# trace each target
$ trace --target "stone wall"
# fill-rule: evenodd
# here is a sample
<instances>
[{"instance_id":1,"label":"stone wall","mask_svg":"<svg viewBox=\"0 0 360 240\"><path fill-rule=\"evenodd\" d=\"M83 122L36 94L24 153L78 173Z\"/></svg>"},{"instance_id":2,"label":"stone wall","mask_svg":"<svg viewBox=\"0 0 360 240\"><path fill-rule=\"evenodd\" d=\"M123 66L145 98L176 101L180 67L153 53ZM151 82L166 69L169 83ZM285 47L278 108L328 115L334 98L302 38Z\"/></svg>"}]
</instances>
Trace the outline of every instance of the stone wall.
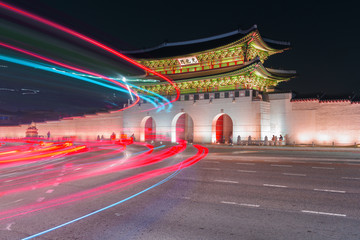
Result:
<instances>
[{"instance_id":1,"label":"stone wall","mask_svg":"<svg viewBox=\"0 0 360 240\"><path fill-rule=\"evenodd\" d=\"M320 102L316 99L311 101L295 101L291 102L291 107L292 107L289 121L290 125L289 135L291 135L292 141L300 143L312 143L322 145L352 145L356 143L360 143L360 104L353 104L349 101L342 101Z\"/></svg>"},{"instance_id":2,"label":"stone wall","mask_svg":"<svg viewBox=\"0 0 360 240\"><path fill-rule=\"evenodd\" d=\"M122 127L122 112L118 112L116 113L104 113L92 115L88 115L83 117L77 117L55 121L36 123L36 128L37 126L39 136L47 137L48 130L50 133L50 137L54 139L62 138L75 137L82 140L95 140L98 135L108 139L109 139L113 131L118 135L120 134ZM29 125L22 125L16 126L0 127L0 137L15 138L20 138L25 137L25 132Z\"/></svg>"},{"instance_id":3,"label":"stone wall","mask_svg":"<svg viewBox=\"0 0 360 240\"><path fill-rule=\"evenodd\" d=\"M225 98L223 94L218 99L184 100L173 103L171 109L167 106L164 110L150 109L154 106L148 103L138 105L123 112L113 113L105 113L58 121L40 123L36 124L40 135L45 136L49 130L52 138L71 137L75 136L80 139L89 139L94 140L98 135L108 139L113 131L118 137L122 132L130 136L135 135L136 140L144 140L145 119L152 117L156 127L157 140L166 139L176 143L176 123L179 117L186 112L193 121L194 127L194 133L191 137L195 143L214 143L216 139L216 120L225 113L232 119L232 138L235 143L239 135L242 140L247 140L250 135L253 140L264 140L266 135L270 141L273 135L278 136L283 135L287 144L292 144L343 145L353 145L360 142L360 104L353 104L349 101L337 102L321 102L317 100L297 101L291 101L292 93L277 93L269 94L267 101L263 101L250 91L250 95L241 94L237 97ZM0 137L24 137L28 125L8 127L0 127ZM228 121L224 126L224 132L228 132L230 123Z\"/></svg>"}]
</instances>

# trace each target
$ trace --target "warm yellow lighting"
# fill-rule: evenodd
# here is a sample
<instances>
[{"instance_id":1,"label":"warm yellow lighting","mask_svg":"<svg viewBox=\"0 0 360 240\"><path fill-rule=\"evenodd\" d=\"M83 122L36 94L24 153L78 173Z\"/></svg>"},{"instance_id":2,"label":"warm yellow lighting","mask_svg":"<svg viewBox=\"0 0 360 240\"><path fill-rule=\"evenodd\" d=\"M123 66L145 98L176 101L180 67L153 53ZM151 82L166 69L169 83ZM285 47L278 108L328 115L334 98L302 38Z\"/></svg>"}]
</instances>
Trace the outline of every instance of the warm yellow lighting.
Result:
<instances>
[{"instance_id":1,"label":"warm yellow lighting","mask_svg":"<svg viewBox=\"0 0 360 240\"><path fill-rule=\"evenodd\" d=\"M317 140L321 142L325 142L330 140L330 137L328 135L324 134L318 134L317 136Z\"/></svg>"},{"instance_id":2,"label":"warm yellow lighting","mask_svg":"<svg viewBox=\"0 0 360 240\"><path fill-rule=\"evenodd\" d=\"M308 133L303 133L298 135L298 139L299 141L304 143L307 142L311 141L311 137L312 138L310 134Z\"/></svg>"}]
</instances>

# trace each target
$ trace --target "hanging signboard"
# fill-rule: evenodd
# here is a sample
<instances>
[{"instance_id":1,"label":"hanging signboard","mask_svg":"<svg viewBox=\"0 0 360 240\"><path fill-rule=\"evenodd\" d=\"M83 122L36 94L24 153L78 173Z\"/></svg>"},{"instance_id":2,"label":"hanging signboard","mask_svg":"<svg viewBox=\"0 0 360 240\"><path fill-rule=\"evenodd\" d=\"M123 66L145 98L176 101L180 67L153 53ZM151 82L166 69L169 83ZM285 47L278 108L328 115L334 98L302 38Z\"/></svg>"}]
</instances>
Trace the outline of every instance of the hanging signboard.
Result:
<instances>
[{"instance_id":1,"label":"hanging signboard","mask_svg":"<svg viewBox=\"0 0 360 240\"><path fill-rule=\"evenodd\" d=\"M181 66L182 64L182 66L187 65L199 63L197 58L194 55L193 57L179 58L178 60Z\"/></svg>"}]
</instances>

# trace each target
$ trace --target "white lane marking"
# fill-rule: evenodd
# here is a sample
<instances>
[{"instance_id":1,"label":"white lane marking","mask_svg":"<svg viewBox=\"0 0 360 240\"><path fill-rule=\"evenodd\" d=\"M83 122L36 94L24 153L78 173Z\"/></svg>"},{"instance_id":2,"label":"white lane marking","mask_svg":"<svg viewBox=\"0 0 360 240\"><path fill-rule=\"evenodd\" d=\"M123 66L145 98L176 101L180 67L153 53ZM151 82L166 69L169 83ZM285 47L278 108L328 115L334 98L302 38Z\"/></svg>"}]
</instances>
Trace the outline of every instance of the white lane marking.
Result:
<instances>
[{"instance_id":1,"label":"white lane marking","mask_svg":"<svg viewBox=\"0 0 360 240\"><path fill-rule=\"evenodd\" d=\"M249 170L237 170L238 172L249 173L254 173L257 171Z\"/></svg>"},{"instance_id":2,"label":"white lane marking","mask_svg":"<svg viewBox=\"0 0 360 240\"><path fill-rule=\"evenodd\" d=\"M235 151L231 153L233 154L237 154L250 153L256 153L261 151Z\"/></svg>"},{"instance_id":3,"label":"white lane marking","mask_svg":"<svg viewBox=\"0 0 360 240\"><path fill-rule=\"evenodd\" d=\"M324 169L333 170L336 168L330 167L311 167L314 169Z\"/></svg>"},{"instance_id":4,"label":"white lane marking","mask_svg":"<svg viewBox=\"0 0 360 240\"><path fill-rule=\"evenodd\" d=\"M46 197L41 197L37 199L37 202L42 202L45 198Z\"/></svg>"},{"instance_id":5,"label":"white lane marking","mask_svg":"<svg viewBox=\"0 0 360 240\"><path fill-rule=\"evenodd\" d=\"M83 168L81 167L77 168L74 170L77 171Z\"/></svg>"},{"instance_id":6,"label":"white lane marking","mask_svg":"<svg viewBox=\"0 0 360 240\"><path fill-rule=\"evenodd\" d=\"M306 176L306 174L290 173L282 173L283 175L294 176Z\"/></svg>"},{"instance_id":7,"label":"white lane marking","mask_svg":"<svg viewBox=\"0 0 360 240\"><path fill-rule=\"evenodd\" d=\"M5 176L10 176L16 174L14 173L8 173L10 174L5 174L1 175L4 177Z\"/></svg>"},{"instance_id":8,"label":"white lane marking","mask_svg":"<svg viewBox=\"0 0 360 240\"><path fill-rule=\"evenodd\" d=\"M263 186L270 187L284 188L287 188L287 186L281 185L265 184L263 184Z\"/></svg>"},{"instance_id":9,"label":"white lane marking","mask_svg":"<svg viewBox=\"0 0 360 240\"><path fill-rule=\"evenodd\" d=\"M277 160L268 160L266 159L263 161L268 162L280 162Z\"/></svg>"},{"instance_id":10,"label":"white lane marking","mask_svg":"<svg viewBox=\"0 0 360 240\"><path fill-rule=\"evenodd\" d=\"M55 190L52 189L50 189L45 192L47 193L51 193Z\"/></svg>"},{"instance_id":11,"label":"white lane marking","mask_svg":"<svg viewBox=\"0 0 360 240\"><path fill-rule=\"evenodd\" d=\"M347 165L358 166L360 165L356 163L347 163Z\"/></svg>"},{"instance_id":12,"label":"white lane marking","mask_svg":"<svg viewBox=\"0 0 360 240\"><path fill-rule=\"evenodd\" d=\"M253 204L249 204L241 203L239 205L243 206L254 207L260 207L260 205Z\"/></svg>"},{"instance_id":13,"label":"white lane marking","mask_svg":"<svg viewBox=\"0 0 360 240\"><path fill-rule=\"evenodd\" d=\"M255 165L255 163L237 163L235 164L246 165Z\"/></svg>"},{"instance_id":14,"label":"white lane marking","mask_svg":"<svg viewBox=\"0 0 360 240\"><path fill-rule=\"evenodd\" d=\"M271 164L272 167L292 167L292 165L285 165L275 164Z\"/></svg>"},{"instance_id":15,"label":"white lane marking","mask_svg":"<svg viewBox=\"0 0 360 240\"><path fill-rule=\"evenodd\" d=\"M11 227L14 223L15 225L15 222L10 222L12 223L8 223L6 229L6 230L11 231Z\"/></svg>"},{"instance_id":16,"label":"white lane marking","mask_svg":"<svg viewBox=\"0 0 360 240\"><path fill-rule=\"evenodd\" d=\"M228 204L236 205L238 203L234 202L221 201L221 203Z\"/></svg>"},{"instance_id":17,"label":"white lane marking","mask_svg":"<svg viewBox=\"0 0 360 240\"><path fill-rule=\"evenodd\" d=\"M14 181L12 180L5 180L7 181L3 181L7 183L8 182Z\"/></svg>"},{"instance_id":18,"label":"white lane marking","mask_svg":"<svg viewBox=\"0 0 360 240\"><path fill-rule=\"evenodd\" d=\"M346 191L338 190L324 189L312 189L315 191L331 192L336 193L346 193Z\"/></svg>"},{"instance_id":19,"label":"white lane marking","mask_svg":"<svg viewBox=\"0 0 360 240\"><path fill-rule=\"evenodd\" d=\"M342 177L342 179L356 180L360 180L360 178L354 177Z\"/></svg>"},{"instance_id":20,"label":"white lane marking","mask_svg":"<svg viewBox=\"0 0 360 240\"><path fill-rule=\"evenodd\" d=\"M251 207L260 207L260 205L254 204L240 203L233 202L221 201L221 203L233 205L237 205Z\"/></svg>"},{"instance_id":21,"label":"white lane marking","mask_svg":"<svg viewBox=\"0 0 360 240\"><path fill-rule=\"evenodd\" d=\"M308 210L301 210L301 212L305 213L309 213L323 215L337 216L346 217L346 215L344 214L331 213L325 212L312 211Z\"/></svg>"},{"instance_id":22,"label":"white lane marking","mask_svg":"<svg viewBox=\"0 0 360 240\"><path fill-rule=\"evenodd\" d=\"M9 205L22 201L24 199L18 199L18 200L11 202L10 202L3 204L0 205L1 207Z\"/></svg>"},{"instance_id":23,"label":"white lane marking","mask_svg":"<svg viewBox=\"0 0 360 240\"><path fill-rule=\"evenodd\" d=\"M57 182L53 184L53 186L57 186L61 183Z\"/></svg>"},{"instance_id":24,"label":"white lane marking","mask_svg":"<svg viewBox=\"0 0 360 240\"><path fill-rule=\"evenodd\" d=\"M208 170L222 170L219 168L203 168L201 169Z\"/></svg>"},{"instance_id":25,"label":"white lane marking","mask_svg":"<svg viewBox=\"0 0 360 240\"><path fill-rule=\"evenodd\" d=\"M229 183L239 183L237 181L225 180L213 180L216 182Z\"/></svg>"},{"instance_id":26,"label":"white lane marking","mask_svg":"<svg viewBox=\"0 0 360 240\"><path fill-rule=\"evenodd\" d=\"M186 199L189 200L191 198L189 197L182 197L182 199Z\"/></svg>"}]
</instances>

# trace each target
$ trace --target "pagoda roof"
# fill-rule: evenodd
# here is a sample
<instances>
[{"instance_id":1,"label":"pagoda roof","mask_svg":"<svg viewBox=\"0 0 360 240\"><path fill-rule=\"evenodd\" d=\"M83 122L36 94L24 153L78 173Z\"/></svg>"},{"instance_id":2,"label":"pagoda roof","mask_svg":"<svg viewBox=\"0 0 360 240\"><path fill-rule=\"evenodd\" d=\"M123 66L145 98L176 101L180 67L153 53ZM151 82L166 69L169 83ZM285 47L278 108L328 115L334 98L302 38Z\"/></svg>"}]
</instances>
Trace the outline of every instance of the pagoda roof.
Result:
<instances>
[{"instance_id":1,"label":"pagoda roof","mask_svg":"<svg viewBox=\"0 0 360 240\"><path fill-rule=\"evenodd\" d=\"M199 76L197 73L194 77L189 74L186 78L178 80L174 82L194 81L203 80L211 78L229 77L237 75L253 74L253 73L260 77L262 77L270 80L279 82L287 80L296 76L296 71L290 70L280 70L268 68L264 67L262 63L259 58L255 58L255 59L244 64L230 67L225 67L221 69L214 69L215 71L203 76ZM160 83L146 83L140 85L157 85ZM163 82L159 84L166 84ZM224 71L225 68L228 71ZM157 78L154 75L153 78Z\"/></svg>"},{"instance_id":2,"label":"pagoda roof","mask_svg":"<svg viewBox=\"0 0 360 240\"><path fill-rule=\"evenodd\" d=\"M256 25L255 25L249 29L245 30L239 29L234 31L210 37L193 40L177 42L165 42L157 46L150 48L137 50L127 51L121 51L125 54L136 59L152 59L166 58L170 57L187 55L195 53L214 49L240 42L248 36L251 37L257 35L257 41L263 50L274 51L279 51L284 50L289 48L290 44L289 42L279 41L263 38L260 35Z\"/></svg>"}]
</instances>

